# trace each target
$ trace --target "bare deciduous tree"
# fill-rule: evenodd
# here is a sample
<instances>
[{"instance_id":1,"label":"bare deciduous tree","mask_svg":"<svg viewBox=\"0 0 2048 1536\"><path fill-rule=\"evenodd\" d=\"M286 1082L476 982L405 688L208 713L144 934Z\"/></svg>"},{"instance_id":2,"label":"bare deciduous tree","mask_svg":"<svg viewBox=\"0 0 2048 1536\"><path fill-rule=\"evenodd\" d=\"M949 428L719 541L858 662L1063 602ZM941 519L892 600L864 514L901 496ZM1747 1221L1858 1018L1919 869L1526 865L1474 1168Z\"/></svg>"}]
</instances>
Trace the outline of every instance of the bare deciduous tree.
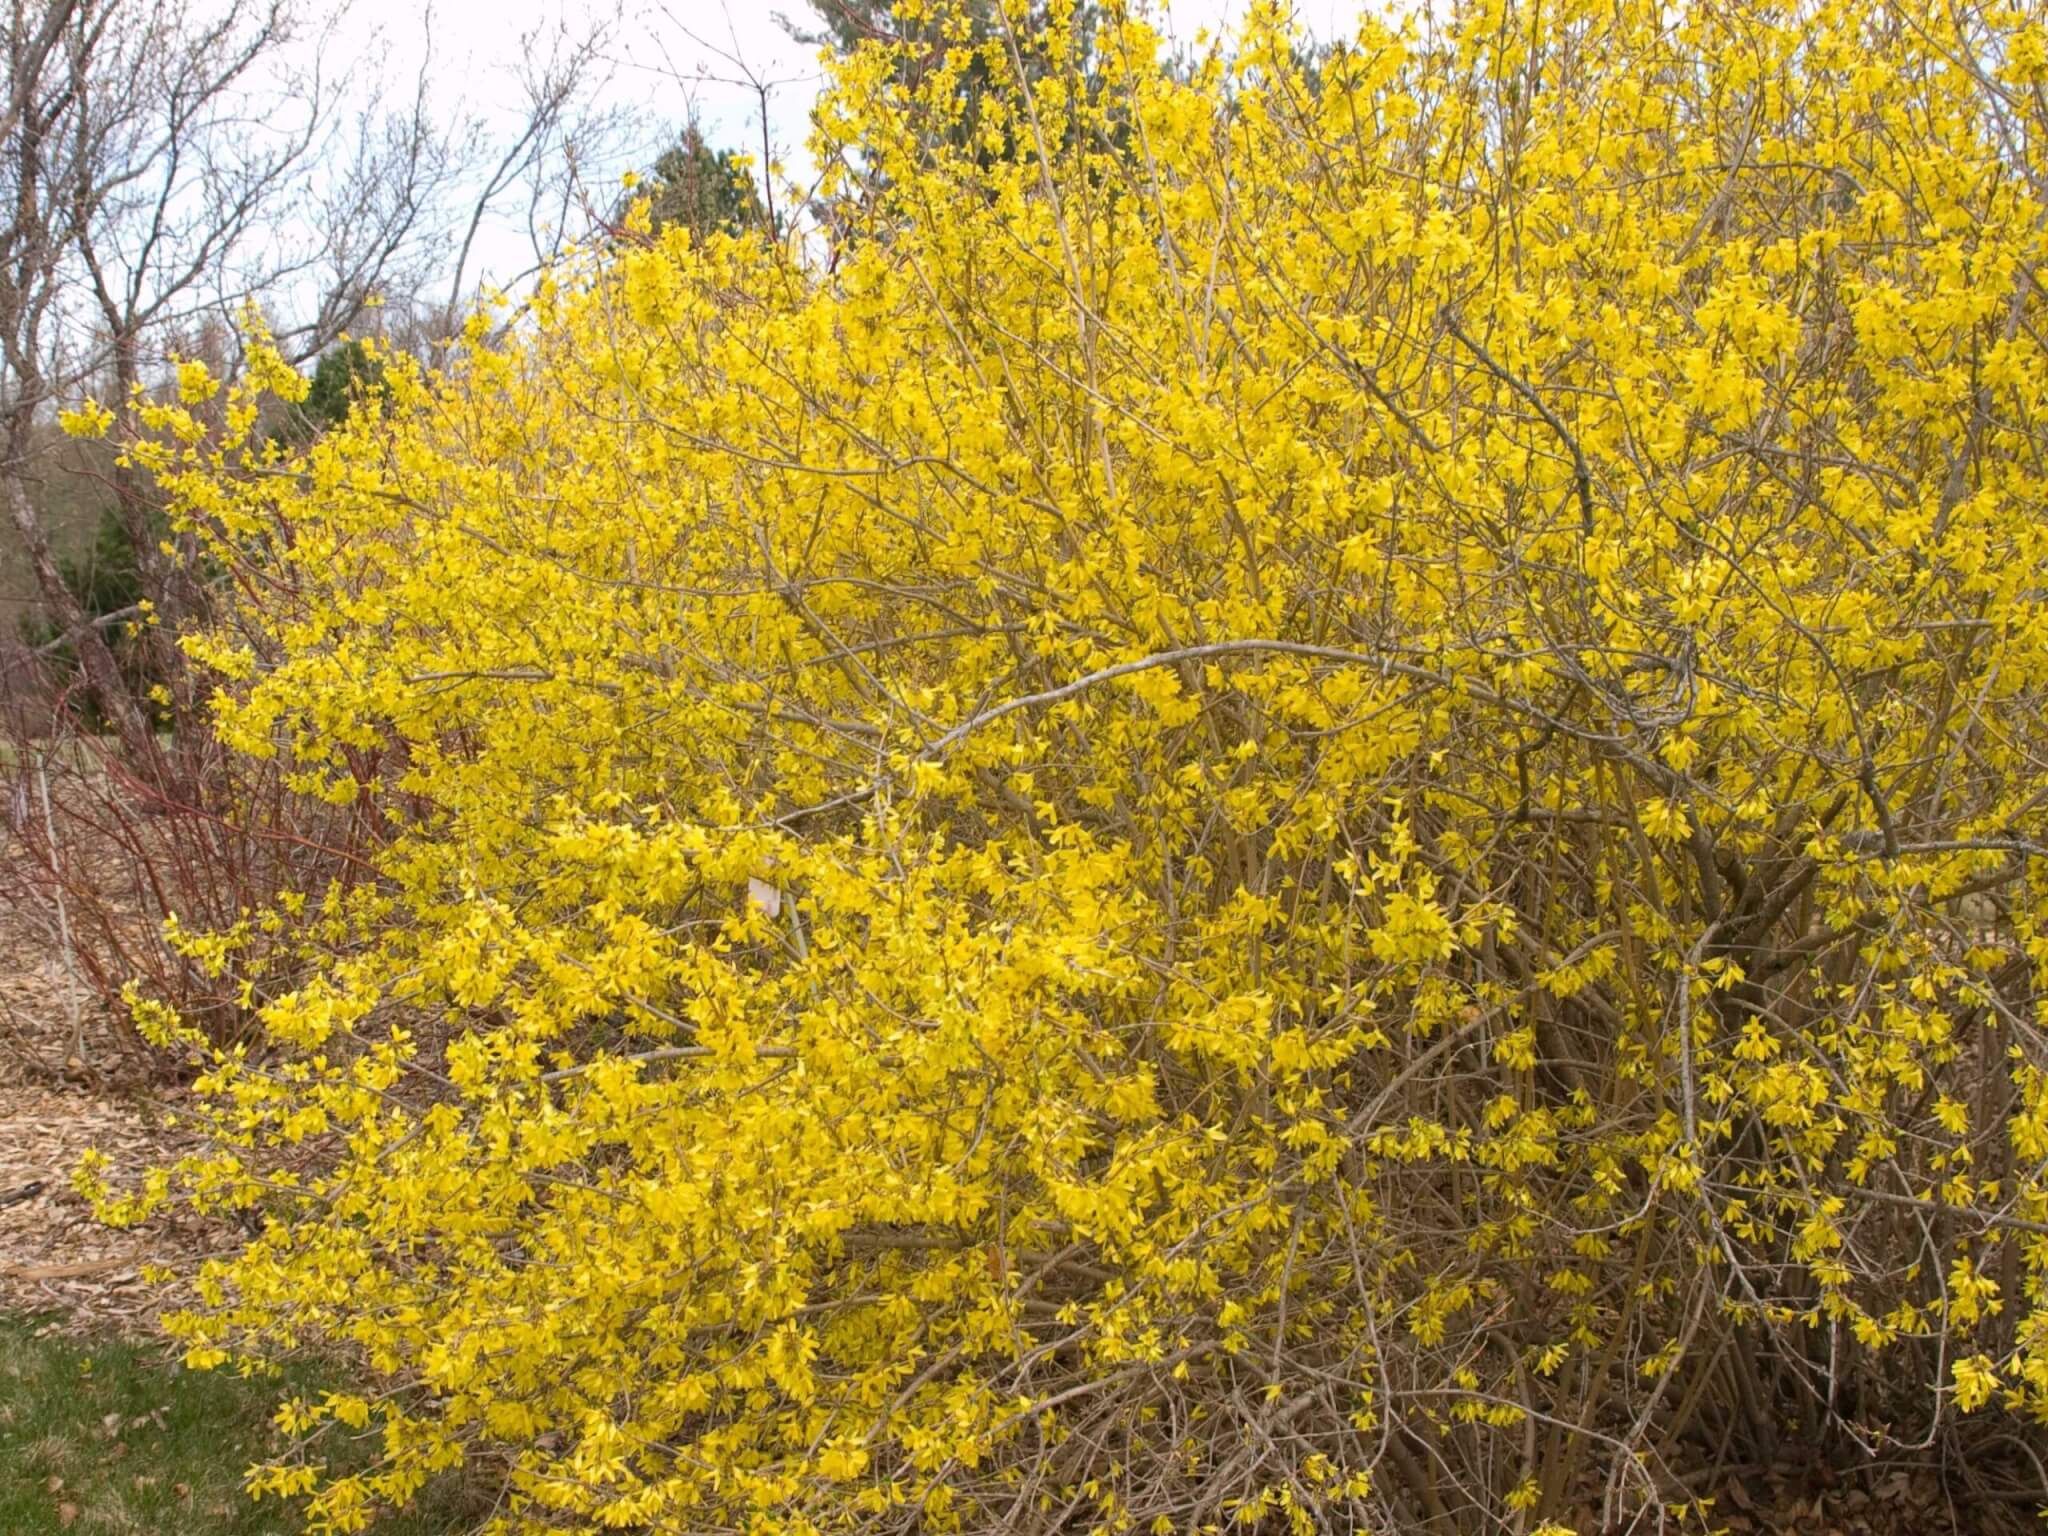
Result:
<instances>
[{"instance_id":1,"label":"bare deciduous tree","mask_svg":"<svg viewBox=\"0 0 2048 1536\"><path fill-rule=\"evenodd\" d=\"M0 492L45 610L71 648L102 716L132 745L147 731L106 639L66 585L41 492L54 405L91 389L126 415L175 352L205 332L226 336L245 307L260 307L290 357L306 360L327 348L384 296L404 306L445 282L449 312L461 303L478 233L498 201L524 183L535 206L558 200L566 224L581 146L617 126L587 104L607 33L601 24L582 37L565 28L525 40L521 119L500 147L478 116L432 102L432 44L409 88L392 94L332 63L335 18L295 0L14 0L1 14L0 220ZM117 468L112 490L148 596L170 621L187 617L203 598L185 549L163 553L145 478Z\"/></svg>"}]
</instances>

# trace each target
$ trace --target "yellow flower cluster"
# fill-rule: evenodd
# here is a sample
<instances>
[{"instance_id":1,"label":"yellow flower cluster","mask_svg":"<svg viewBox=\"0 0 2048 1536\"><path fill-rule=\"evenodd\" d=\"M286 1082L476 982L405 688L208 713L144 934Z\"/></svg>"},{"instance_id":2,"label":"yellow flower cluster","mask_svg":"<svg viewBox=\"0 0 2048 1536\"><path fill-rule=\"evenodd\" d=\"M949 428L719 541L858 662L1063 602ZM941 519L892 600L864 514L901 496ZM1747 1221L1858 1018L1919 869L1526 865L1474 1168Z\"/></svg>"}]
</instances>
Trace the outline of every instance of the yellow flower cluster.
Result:
<instances>
[{"instance_id":1,"label":"yellow flower cluster","mask_svg":"<svg viewBox=\"0 0 2048 1536\"><path fill-rule=\"evenodd\" d=\"M187 645L217 676L220 737L356 819L374 868L249 919L287 945L180 936L240 986L263 1042L204 1062L200 1154L132 1195L86 1181L125 1220L168 1198L259 1213L262 1234L199 1276L204 1306L171 1319L198 1365L322 1344L362 1362L361 1395L285 1405L298 1446L255 1486L305 1497L317 1530L352 1531L456 1464L503 1481L494 1530L843 1531L1561 1530L1659 1501L1658 1467L1787 1425L1868 1445L1955 1429L1957 1409L2048 1415L2048 1044L2035 998L2048 974L2048 465L2042 457L2048 134L2039 21L1969 0L1456 0L1318 51L1263 6L1226 49L1172 64L1142 16L1004 3L839 64L815 129L834 250L669 230L571 261L501 334L479 324L439 372L387 356L381 394L302 456L261 445L259 393L295 386L267 351L210 437L179 414L132 447L239 581L232 620ZM180 1023L140 999L153 1038L190 1050ZM368 1433L370 1465L324 1448Z\"/></svg>"}]
</instances>

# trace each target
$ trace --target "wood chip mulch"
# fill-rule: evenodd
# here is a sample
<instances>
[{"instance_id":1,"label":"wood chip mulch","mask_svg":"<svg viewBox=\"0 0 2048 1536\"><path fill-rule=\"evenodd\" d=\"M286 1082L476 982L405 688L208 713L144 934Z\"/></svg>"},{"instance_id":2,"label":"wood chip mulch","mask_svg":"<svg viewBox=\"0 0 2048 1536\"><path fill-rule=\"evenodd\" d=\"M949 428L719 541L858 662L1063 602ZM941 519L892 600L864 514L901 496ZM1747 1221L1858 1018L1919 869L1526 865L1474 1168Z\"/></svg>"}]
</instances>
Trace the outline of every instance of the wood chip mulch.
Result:
<instances>
[{"instance_id":1,"label":"wood chip mulch","mask_svg":"<svg viewBox=\"0 0 2048 1536\"><path fill-rule=\"evenodd\" d=\"M70 976L43 913L0 910L0 1308L56 1313L65 1330L155 1333L158 1314L183 1302L178 1288L146 1284L140 1270L148 1263L190 1273L202 1257L232 1247L234 1234L181 1213L123 1231L101 1226L72 1186L82 1154L95 1147L112 1161L112 1176L123 1183L177 1156L191 1144L163 1122L181 1095L134 1082L115 1022Z\"/></svg>"}]
</instances>

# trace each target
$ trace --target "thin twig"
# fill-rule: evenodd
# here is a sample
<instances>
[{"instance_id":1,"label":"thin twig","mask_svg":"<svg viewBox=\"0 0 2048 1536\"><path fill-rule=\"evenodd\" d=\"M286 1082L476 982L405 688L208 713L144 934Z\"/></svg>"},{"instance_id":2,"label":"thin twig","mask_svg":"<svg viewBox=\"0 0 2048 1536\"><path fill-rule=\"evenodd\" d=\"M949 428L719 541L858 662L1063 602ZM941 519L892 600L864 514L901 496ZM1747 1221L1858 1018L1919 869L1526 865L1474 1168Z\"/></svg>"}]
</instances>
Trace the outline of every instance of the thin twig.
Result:
<instances>
[{"instance_id":1,"label":"thin twig","mask_svg":"<svg viewBox=\"0 0 2048 1536\"><path fill-rule=\"evenodd\" d=\"M1566 446L1572 457L1576 492L1581 511L1584 537L1591 538L1595 527L1590 472L1586 458L1575 436L1529 384L1500 364L1486 348L1464 331L1455 313L1447 306L1438 312L1450 334L1465 345L1486 368L1522 396Z\"/></svg>"}]
</instances>

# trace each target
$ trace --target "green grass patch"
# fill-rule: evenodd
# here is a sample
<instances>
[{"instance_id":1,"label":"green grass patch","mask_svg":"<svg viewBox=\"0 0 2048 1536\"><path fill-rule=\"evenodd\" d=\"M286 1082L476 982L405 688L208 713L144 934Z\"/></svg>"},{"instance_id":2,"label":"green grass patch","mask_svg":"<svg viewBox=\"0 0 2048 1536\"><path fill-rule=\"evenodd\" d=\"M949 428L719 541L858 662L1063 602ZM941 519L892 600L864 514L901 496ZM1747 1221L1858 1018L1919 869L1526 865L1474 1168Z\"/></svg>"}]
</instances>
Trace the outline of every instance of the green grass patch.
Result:
<instances>
[{"instance_id":1,"label":"green grass patch","mask_svg":"<svg viewBox=\"0 0 2048 1536\"><path fill-rule=\"evenodd\" d=\"M308 1367L268 1381L184 1369L164 1347L124 1340L67 1338L47 1331L41 1318L0 1314L0 1534L21 1536L297 1536L301 1526L293 1508L271 1497L257 1503L243 1489L243 1475L280 1442L270 1417L285 1393L318 1388L319 1373ZM377 1523L380 1536L452 1536L477 1524L484 1513L456 1482L429 1488L415 1511Z\"/></svg>"}]
</instances>

